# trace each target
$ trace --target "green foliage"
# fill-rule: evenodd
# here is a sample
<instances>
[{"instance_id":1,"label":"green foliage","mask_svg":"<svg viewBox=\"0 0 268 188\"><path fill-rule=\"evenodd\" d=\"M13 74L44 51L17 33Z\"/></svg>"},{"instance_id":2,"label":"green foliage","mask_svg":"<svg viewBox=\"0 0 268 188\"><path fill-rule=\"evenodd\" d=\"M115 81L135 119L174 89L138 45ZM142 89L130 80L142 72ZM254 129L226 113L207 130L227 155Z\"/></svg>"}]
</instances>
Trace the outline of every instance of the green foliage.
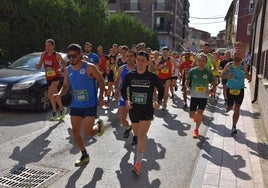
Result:
<instances>
[{"instance_id":1,"label":"green foliage","mask_svg":"<svg viewBox=\"0 0 268 188\"><path fill-rule=\"evenodd\" d=\"M45 39L52 38L56 41L56 51L64 51L69 43L77 43L83 46L84 42L88 41L92 42L95 51L98 45L102 45L106 51L110 48L112 43L125 44L130 46L144 41L150 47L157 49L159 44L156 33L143 25L138 18L134 18L121 13L108 16L107 5L107 1L103 0L0 0L0 38L1 42L0 47L2 55L0 57L10 54L14 55L8 60L13 60L20 56L33 51L43 51Z\"/></svg>"}]
</instances>

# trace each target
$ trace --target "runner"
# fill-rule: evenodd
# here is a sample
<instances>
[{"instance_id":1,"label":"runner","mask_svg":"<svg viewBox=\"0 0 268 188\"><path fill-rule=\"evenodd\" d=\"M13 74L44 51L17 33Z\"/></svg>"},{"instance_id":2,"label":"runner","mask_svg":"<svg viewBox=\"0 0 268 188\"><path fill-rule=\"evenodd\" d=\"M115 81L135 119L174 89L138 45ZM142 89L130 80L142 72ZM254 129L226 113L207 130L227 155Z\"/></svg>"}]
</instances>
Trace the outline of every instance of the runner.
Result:
<instances>
[{"instance_id":1,"label":"runner","mask_svg":"<svg viewBox=\"0 0 268 188\"><path fill-rule=\"evenodd\" d=\"M167 103L168 99L169 89L171 84L172 72L172 66L176 64L174 58L170 56L169 55L169 48L166 46L162 48L162 53L163 55L159 57L156 61L156 66L155 66L158 71L158 76L160 79L164 87L164 97L163 101L162 110L165 111L167 107Z\"/></svg>"},{"instance_id":2,"label":"runner","mask_svg":"<svg viewBox=\"0 0 268 188\"><path fill-rule=\"evenodd\" d=\"M213 55L215 58L215 62L213 67L212 68L212 72L215 78L215 85L212 90L211 95L212 99L216 99L217 85L218 85L221 74L220 71L220 62L221 64L220 56L219 52L215 51L213 54Z\"/></svg>"},{"instance_id":3,"label":"runner","mask_svg":"<svg viewBox=\"0 0 268 188\"><path fill-rule=\"evenodd\" d=\"M177 81L179 75L179 71L180 61L177 57L178 54L174 51L172 51L171 54L172 57L174 58L175 62L176 63L172 64L172 71L171 82L170 87L171 97L169 98L174 98L174 90L176 91L178 90Z\"/></svg>"},{"instance_id":4,"label":"runner","mask_svg":"<svg viewBox=\"0 0 268 188\"><path fill-rule=\"evenodd\" d=\"M238 121L240 114L240 107L243 101L245 84L244 83L245 77L249 80L251 80L251 77L248 72L248 65L246 64L242 64L241 53L239 50L235 50L237 51L234 51L234 61L227 64L224 68L222 72L222 78L227 79L227 85L226 83L227 89L227 112L228 112L233 109L234 109L233 118L233 123L231 131L231 134L235 136L237 133L236 125Z\"/></svg>"},{"instance_id":5,"label":"runner","mask_svg":"<svg viewBox=\"0 0 268 188\"><path fill-rule=\"evenodd\" d=\"M119 70L119 74L120 76L115 85L116 85L116 98L119 98L118 107L118 114L120 123L125 127L124 138L128 138L129 136L130 130L131 132L132 127L129 123L127 119L128 110L126 108L125 102L119 92L124 79L127 73L135 70L136 68L136 56L137 56L136 52L132 50L128 50L127 55L127 64L120 67ZM137 138L133 138L132 144L136 146Z\"/></svg>"},{"instance_id":6,"label":"runner","mask_svg":"<svg viewBox=\"0 0 268 188\"><path fill-rule=\"evenodd\" d=\"M125 100L126 108L129 109L129 116L132 123L132 127L135 135L139 136L138 137L137 151L135 159L134 168L133 172L137 175L140 175L141 165L146 145L146 136L148 131L150 127L151 121L153 120L154 108L158 109L163 97L163 85L155 74L148 71L147 67L149 63L149 55L145 52L139 52L137 56L136 67L137 65L137 70L129 73L126 75L121 88L121 93L124 100ZM158 101L153 101L153 94L155 87L158 89ZM127 88L129 88L129 98L127 92Z\"/></svg>"},{"instance_id":7,"label":"runner","mask_svg":"<svg viewBox=\"0 0 268 188\"><path fill-rule=\"evenodd\" d=\"M89 62L95 64L93 65L98 65L100 63L100 59L99 59L98 55L92 52L92 44L89 42L85 42L84 49L85 50L84 55L87 55L88 56L88 60Z\"/></svg>"},{"instance_id":8,"label":"runner","mask_svg":"<svg viewBox=\"0 0 268 188\"><path fill-rule=\"evenodd\" d=\"M85 147L84 141L80 133L83 125L84 134L89 137L93 136L97 133L100 137L104 132L104 125L102 120L99 120L94 126L95 119L97 116L97 107L98 105L102 106L104 104L103 99L104 88L105 88L104 80L98 69L94 64L82 61L82 48L77 44L70 44L67 48L68 57L70 61L71 65L66 68L64 74L64 82L62 87L58 94L55 94L55 97L62 96L69 90L69 87L71 87L72 93L72 99L70 109L71 122L74 141L78 147L82 154L81 158L75 162L75 166L81 166L89 162L89 156ZM97 96L96 80L99 84L99 99Z\"/></svg>"},{"instance_id":9,"label":"runner","mask_svg":"<svg viewBox=\"0 0 268 188\"><path fill-rule=\"evenodd\" d=\"M225 51L224 59L225 60L221 61L220 66L220 70L223 70L226 64L227 64L232 61L234 60L231 57L231 53L228 49L227 51ZM227 79L224 79L222 76L221 81L223 88L223 90L224 102L225 100L224 104L227 105L227 89L226 82L227 84Z\"/></svg>"},{"instance_id":10,"label":"runner","mask_svg":"<svg viewBox=\"0 0 268 188\"><path fill-rule=\"evenodd\" d=\"M206 68L207 58L207 57L204 53L200 53L199 55L198 53L196 58L198 63L198 66L190 70L187 76L186 87L187 85L187 92L190 93L191 97L190 102L190 118L192 118L196 124L196 126L193 133L193 138L198 138L199 136L199 128L201 124L203 116L203 112L206 106L209 92L209 86L208 88L209 83L214 84L215 80L215 79L211 71ZM191 81L191 85L190 87L190 83Z\"/></svg>"},{"instance_id":11,"label":"runner","mask_svg":"<svg viewBox=\"0 0 268 188\"><path fill-rule=\"evenodd\" d=\"M37 63L35 68L40 69L43 64L46 74L46 78L48 86L48 97L50 101L52 108L52 114L53 112L51 119L52 121L56 121L59 119L63 120L67 111L67 108L63 106L62 102L60 97L56 98L53 97L53 94L58 93L58 86L60 82L62 70L66 66L66 62L65 61L60 54L54 51L55 47L55 41L52 39L47 39L45 43L45 52L42 53L38 65ZM59 106L60 111L60 115L58 118L57 111L57 105Z\"/></svg>"},{"instance_id":12,"label":"runner","mask_svg":"<svg viewBox=\"0 0 268 188\"><path fill-rule=\"evenodd\" d=\"M184 53L184 58L185 60L181 63L180 68L180 75L182 82L182 86L183 96L184 104L183 109L187 109L188 108L187 103L187 95L186 88L187 90L186 84L186 80L188 72L189 72L193 65L193 63L190 59L190 54L188 51ZM189 84L190 86L190 83Z\"/></svg>"}]
</instances>

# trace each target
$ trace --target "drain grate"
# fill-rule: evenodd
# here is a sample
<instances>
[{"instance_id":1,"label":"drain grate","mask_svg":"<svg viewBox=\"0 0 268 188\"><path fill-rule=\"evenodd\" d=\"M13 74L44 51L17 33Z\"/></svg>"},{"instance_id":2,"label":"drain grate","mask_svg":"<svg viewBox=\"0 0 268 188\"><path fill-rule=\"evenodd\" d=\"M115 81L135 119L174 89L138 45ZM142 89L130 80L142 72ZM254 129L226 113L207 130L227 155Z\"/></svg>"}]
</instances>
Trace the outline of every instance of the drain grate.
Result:
<instances>
[{"instance_id":1,"label":"drain grate","mask_svg":"<svg viewBox=\"0 0 268 188\"><path fill-rule=\"evenodd\" d=\"M13 187L28 188L37 187L55 175L56 175L56 173L51 171L37 170L32 169L23 167L18 168L20 169L15 170L10 173L7 174L2 177L0 177L0 185L7 187Z\"/></svg>"}]
</instances>

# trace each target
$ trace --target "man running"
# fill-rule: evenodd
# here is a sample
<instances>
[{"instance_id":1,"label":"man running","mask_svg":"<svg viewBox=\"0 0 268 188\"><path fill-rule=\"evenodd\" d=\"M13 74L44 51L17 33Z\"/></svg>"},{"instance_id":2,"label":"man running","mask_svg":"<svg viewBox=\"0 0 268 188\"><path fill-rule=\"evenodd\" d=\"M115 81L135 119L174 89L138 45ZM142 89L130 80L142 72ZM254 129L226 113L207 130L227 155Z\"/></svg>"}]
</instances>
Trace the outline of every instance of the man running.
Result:
<instances>
[{"instance_id":1,"label":"man running","mask_svg":"<svg viewBox=\"0 0 268 188\"><path fill-rule=\"evenodd\" d=\"M94 123L97 116L97 107L98 105L102 106L104 104L103 97L104 90L105 86L104 80L101 74L98 69L94 64L86 62L82 60L83 55L81 46L77 44L70 44L67 49L68 57L70 61L71 65L66 68L64 72L64 82L62 88L56 96L63 96L69 89L71 86L72 94L72 99L70 107L70 112L73 135L74 141L78 147L82 154L81 158L75 162L75 166L81 166L89 162L89 156L85 148L85 144L80 132L83 126L85 135L89 137L96 135L94 134L102 135L104 131L103 121L99 120L96 125ZM96 80L99 85L99 97L97 97L97 93Z\"/></svg>"},{"instance_id":2,"label":"man running","mask_svg":"<svg viewBox=\"0 0 268 188\"><path fill-rule=\"evenodd\" d=\"M234 51L234 58L233 62L228 63L224 68L222 72L222 78L227 79L227 85L226 83L227 89L227 112L228 112L233 109L234 109L233 118L233 123L231 131L231 134L235 136L237 133L236 125L238 121L240 114L240 107L243 101L244 95L244 87L245 89L244 79L246 78L251 81L251 77L249 74L248 69L248 65L246 64L242 64L241 53L239 50L235 50L237 51Z\"/></svg>"},{"instance_id":3,"label":"man running","mask_svg":"<svg viewBox=\"0 0 268 188\"><path fill-rule=\"evenodd\" d=\"M197 67L191 69L188 74L186 84L187 88L187 92L190 93L191 97L190 102L190 118L192 118L196 124L196 126L193 133L193 138L198 138L199 136L199 128L201 124L203 116L203 113L207 103L207 101L209 94L209 86L208 88L209 83L214 84L215 80L215 78L210 70L206 68L207 58L207 56L203 53L197 54L197 57L196 57L198 65ZM190 83L191 81L191 86L189 85Z\"/></svg>"},{"instance_id":4,"label":"man running","mask_svg":"<svg viewBox=\"0 0 268 188\"><path fill-rule=\"evenodd\" d=\"M54 99L53 94L58 93L58 86L60 82L61 76L62 78L61 71L62 73L61 68L62 69L66 66L66 62L65 61L60 54L54 51L55 45L55 41L52 39L47 39L45 43L45 52L42 53L38 65L37 63L35 68L40 69L43 64L44 66L45 72L46 74L46 78L48 86L48 97L52 106L52 111L53 113L51 119L53 121L55 121L59 119L57 118L64 119L67 108L63 106L62 102L60 97L55 98ZM60 117L58 117L57 112L57 105L59 106L60 112Z\"/></svg>"}]
</instances>

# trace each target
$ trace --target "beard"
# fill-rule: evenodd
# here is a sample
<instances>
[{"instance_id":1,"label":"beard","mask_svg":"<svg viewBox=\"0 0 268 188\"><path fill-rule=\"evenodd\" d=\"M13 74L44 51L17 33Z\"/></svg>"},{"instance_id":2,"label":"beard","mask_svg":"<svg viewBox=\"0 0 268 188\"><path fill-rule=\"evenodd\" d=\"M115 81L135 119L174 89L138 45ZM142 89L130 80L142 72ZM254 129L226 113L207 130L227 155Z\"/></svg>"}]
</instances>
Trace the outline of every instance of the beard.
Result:
<instances>
[{"instance_id":1,"label":"beard","mask_svg":"<svg viewBox=\"0 0 268 188\"><path fill-rule=\"evenodd\" d=\"M242 60L240 57L235 57L234 60L236 62L238 62Z\"/></svg>"}]
</instances>

